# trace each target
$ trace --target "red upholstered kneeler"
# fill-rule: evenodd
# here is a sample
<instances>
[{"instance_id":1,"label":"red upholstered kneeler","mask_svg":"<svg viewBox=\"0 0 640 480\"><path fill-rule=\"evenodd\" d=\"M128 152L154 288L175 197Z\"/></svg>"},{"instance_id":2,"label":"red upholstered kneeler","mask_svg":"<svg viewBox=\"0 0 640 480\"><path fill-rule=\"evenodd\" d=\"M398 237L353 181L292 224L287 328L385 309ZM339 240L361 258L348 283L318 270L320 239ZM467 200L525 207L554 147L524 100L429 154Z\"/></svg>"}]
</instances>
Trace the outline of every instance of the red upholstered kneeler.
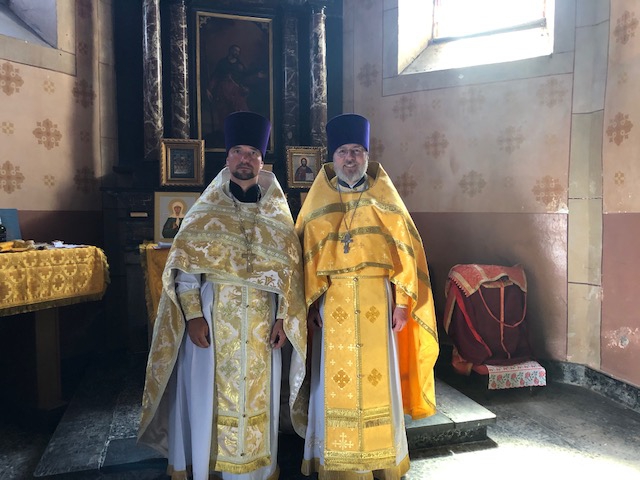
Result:
<instances>
[{"instance_id":1,"label":"red upholstered kneeler","mask_svg":"<svg viewBox=\"0 0 640 480\"><path fill-rule=\"evenodd\" d=\"M524 269L519 265L508 267L492 265L467 264L454 266L449 273L445 290L446 302L443 326L454 345L452 363L455 370L459 373L468 375L473 370L480 374L489 376L489 389L546 385L546 374L545 369L532 359L525 319L526 315L527 285Z\"/></svg>"}]
</instances>

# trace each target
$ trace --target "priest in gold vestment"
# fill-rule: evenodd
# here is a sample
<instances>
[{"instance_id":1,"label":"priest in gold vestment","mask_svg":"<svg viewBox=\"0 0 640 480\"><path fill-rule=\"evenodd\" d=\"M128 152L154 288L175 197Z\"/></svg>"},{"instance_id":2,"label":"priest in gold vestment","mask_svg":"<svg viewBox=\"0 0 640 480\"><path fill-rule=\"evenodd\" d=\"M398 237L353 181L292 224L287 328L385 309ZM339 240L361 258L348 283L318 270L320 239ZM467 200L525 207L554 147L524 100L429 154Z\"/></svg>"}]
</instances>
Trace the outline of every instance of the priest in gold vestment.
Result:
<instances>
[{"instance_id":1,"label":"priest in gold vestment","mask_svg":"<svg viewBox=\"0 0 640 480\"><path fill-rule=\"evenodd\" d=\"M301 392L305 371L306 345L306 310L303 293L301 251L286 198L274 175L261 169L271 127L268 120L251 112L235 112L225 122L227 165L210 184L186 215L173 242L163 274L163 290L159 304L147 366L139 441L156 449L168 458L168 473L174 479L272 480L278 478L277 448L282 362L281 348L288 338L292 345L289 376L291 420L294 428L303 437L307 402Z\"/></svg>"},{"instance_id":2,"label":"priest in gold vestment","mask_svg":"<svg viewBox=\"0 0 640 480\"><path fill-rule=\"evenodd\" d=\"M306 432L302 471L306 476L318 471L319 480L398 480L410 469L403 412L416 419L436 413L433 367L439 352L434 306L425 253L419 233L392 182L380 164L368 161L370 123L362 115L346 114L334 118L327 125L329 156L334 162L325 164L312 185L296 221L296 230L303 244L306 301L309 308L309 324L312 329L309 417Z\"/></svg>"}]
</instances>

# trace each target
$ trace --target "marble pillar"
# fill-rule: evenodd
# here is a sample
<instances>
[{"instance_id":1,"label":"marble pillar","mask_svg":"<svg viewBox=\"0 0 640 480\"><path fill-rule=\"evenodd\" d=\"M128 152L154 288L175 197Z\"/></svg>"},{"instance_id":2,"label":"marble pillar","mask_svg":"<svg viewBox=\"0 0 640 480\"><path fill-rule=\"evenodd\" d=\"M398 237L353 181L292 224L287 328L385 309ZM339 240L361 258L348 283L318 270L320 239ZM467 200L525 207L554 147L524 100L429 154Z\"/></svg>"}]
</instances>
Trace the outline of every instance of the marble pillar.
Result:
<instances>
[{"instance_id":1,"label":"marble pillar","mask_svg":"<svg viewBox=\"0 0 640 480\"><path fill-rule=\"evenodd\" d=\"M299 53L298 36L298 20L296 16L290 13L286 13L284 20L283 51L284 81L283 96L283 113L282 128L284 145L288 146L293 145L299 145L300 139L300 131L299 127L300 119L299 96L300 98L299 73L299 66L298 57Z\"/></svg>"},{"instance_id":2,"label":"marble pillar","mask_svg":"<svg viewBox=\"0 0 640 480\"><path fill-rule=\"evenodd\" d=\"M310 66L311 71L310 116L311 142L312 146L317 146L326 147L326 133L325 128L327 121L327 77L326 54L326 16L324 10L325 6L317 6L312 6L311 21L311 39Z\"/></svg>"},{"instance_id":3,"label":"marble pillar","mask_svg":"<svg viewBox=\"0 0 640 480\"><path fill-rule=\"evenodd\" d=\"M170 5L170 61L171 75L170 79L171 97L171 138L190 138L189 94L188 85L188 53L186 6L184 0L180 0Z\"/></svg>"},{"instance_id":4,"label":"marble pillar","mask_svg":"<svg viewBox=\"0 0 640 480\"><path fill-rule=\"evenodd\" d=\"M145 160L157 160L160 145L160 141L163 136L162 72L160 18L159 0L143 0L142 28L143 32L143 108L144 156Z\"/></svg>"}]
</instances>

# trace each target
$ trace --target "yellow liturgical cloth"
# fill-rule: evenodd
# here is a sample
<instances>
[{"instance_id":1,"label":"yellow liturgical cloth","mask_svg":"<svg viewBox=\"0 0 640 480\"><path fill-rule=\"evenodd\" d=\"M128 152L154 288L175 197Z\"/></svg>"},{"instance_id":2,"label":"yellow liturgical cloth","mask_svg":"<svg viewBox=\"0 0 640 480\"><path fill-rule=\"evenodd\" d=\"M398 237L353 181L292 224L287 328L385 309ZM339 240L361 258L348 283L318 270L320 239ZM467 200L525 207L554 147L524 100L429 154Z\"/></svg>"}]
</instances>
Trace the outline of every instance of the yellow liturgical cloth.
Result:
<instances>
[{"instance_id":1,"label":"yellow liturgical cloth","mask_svg":"<svg viewBox=\"0 0 640 480\"><path fill-rule=\"evenodd\" d=\"M71 248L62 248L4 253L0 254L0 315L5 316L93 300L101 300L109 281L109 272L106 256L101 249L91 246Z\"/></svg>"},{"instance_id":2,"label":"yellow liturgical cloth","mask_svg":"<svg viewBox=\"0 0 640 480\"><path fill-rule=\"evenodd\" d=\"M155 248L156 244L145 243L139 246L141 265L144 273L145 281L145 291L146 303L150 328L151 333L155 319L162 290L162 276L169 252L169 248Z\"/></svg>"},{"instance_id":3,"label":"yellow liturgical cloth","mask_svg":"<svg viewBox=\"0 0 640 480\"><path fill-rule=\"evenodd\" d=\"M396 287L396 295L403 293L409 301L407 306L410 320L405 328L397 334L404 412L416 419L434 414L436 410L433 368L439 352L435 312L426 258L420 236L402 200L382 166L376 162L368 162L369 188L362 193L342 192L341 197L330 181L336 176L331 163L324 165L306 198L296 223L296 229L303 242L305 270L305 293L308 306L326 293L325 307L338 308L331 286L339 277L346 277L341 293L355 288L353 282L357 277L372 275L387 278ZM367 314L378 316L385 307L368 296L366 289L358 289L359 293L354 298L359 298L363 306L346 305L341 308L355 310L357 318L349 320L346 324L364 322ZM378 376L377 367L372 364L367 371L353 372L353 375L373 375L367 386L387 379ZM344 251L345 216L350 219L350 235L353 241L349 253ZM381 429L384 422L376 415L370 419L360 420ZM348 379L337 370L332 378L343 383ZM335 321L345 313L334 309ZM352 394L353 404L348 408L357 408L357 399ZM363 344L354 337L353 345ZM335 335L345 335L343 328ZM333 332L327 331L324 336L330 337ZM384 354L376 350L375 356ZM387 446L379 446L381 452ZM372 413L377 407L372 405Z\"/></svg>"}]
</instances>

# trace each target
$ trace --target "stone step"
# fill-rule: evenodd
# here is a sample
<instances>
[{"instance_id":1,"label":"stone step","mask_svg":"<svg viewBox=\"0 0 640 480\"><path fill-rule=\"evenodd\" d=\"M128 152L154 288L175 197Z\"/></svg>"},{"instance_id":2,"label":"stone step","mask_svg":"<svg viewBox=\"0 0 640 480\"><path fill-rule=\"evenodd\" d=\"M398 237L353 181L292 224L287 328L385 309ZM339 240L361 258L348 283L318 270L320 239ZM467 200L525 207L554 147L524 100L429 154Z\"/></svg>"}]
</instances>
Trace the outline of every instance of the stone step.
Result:
<instances>
[{"instance_id":1,"label":"stone step","mask_svg":"<svg viewBox=\"0 0 640 480\"><path fill-rule=\"evenodd\" d=\"M418 420L412 420L406 415L405 422L409 450L412 451L463 443L487 440L487 427L496 423L496 415L477 403L446 383L436 378L435 384L437 412L433 416Z\"/></svg>"},{"instance_id":2,"label":"stone step","mask_svg":"<svg viewBox=\"0 0 640 480\"><path fill-rule=\"evenodd\" d=\"M164 471L167 461L151 448L135 444L142 394L143 365L129 364L106 366L106 371L98 367L87 375L85 380L70 403L55 431L35 471L34 477L55 477L62 474L100 471L104 473L132 471L138 472L144 469ZM430 417L415 421L405 418L410 452L449 445L486 440L487 426L496 422L495 415L444 382L436 379L436 391L437 413ZM291 455L301 456L302 439L294 435L283 435L281 439L281 449L288 457L293 469L299 471L299 466Z\"/></svg>"}]
</instances>

